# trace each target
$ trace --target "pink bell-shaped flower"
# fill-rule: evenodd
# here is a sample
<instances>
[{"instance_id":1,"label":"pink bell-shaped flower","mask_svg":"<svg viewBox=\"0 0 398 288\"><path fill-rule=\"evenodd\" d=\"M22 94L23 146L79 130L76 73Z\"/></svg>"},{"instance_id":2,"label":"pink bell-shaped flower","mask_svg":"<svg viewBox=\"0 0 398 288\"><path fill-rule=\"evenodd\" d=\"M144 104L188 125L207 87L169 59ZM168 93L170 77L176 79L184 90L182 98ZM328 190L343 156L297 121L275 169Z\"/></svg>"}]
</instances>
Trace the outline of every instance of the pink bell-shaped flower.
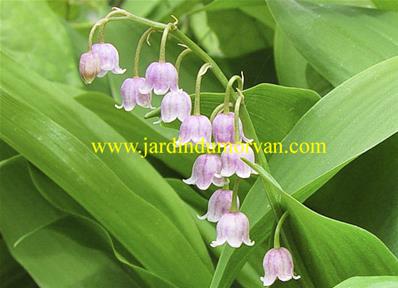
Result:
<instances>
[{"instance_id":1,"label":"pink bell-shaped flower","mask_svg":"<svg viewBox=\"0 0 398 288\"><path fill-rule=\"evenodd\" d=\"M129 78L124 81L121 87L122 105L115 105L115 107L119 109L124 108L125 111L129 111L133 110L136 105L146 108L152 108L151 103L151 92L145 94L140 92L141 88L146 86L146 82L144 78L140 77L132 77L134 78Z\"/></svg>"},{"instance_id":2,"label":"pink bell-shaped flower","mask_svg":"<svg viewBox=\"0 0 398 288\"><path fill-rule=\"evenodd\" d=\"M214 141L219 144L233 143L235 142L234 119L234 112L229 112L227 113L221 113L217 115L214 119L212 124L213 126L213 133ZM249 139L244 135L242 126L243 126L241 121L239 118L239 141L241 142L242 140L248 143L252 141L252 139Z\"/></svg>"},{"instance_id":3,"label":"pink bell-shaped flower","mask_svg":"<svg viewBox=\"0 0 398 288\"><path fill-rule=\"evenodd\" d=\"M119 67L119 55L117 50L112 44L108 43L97 43L92 46L92 53L98 56L100 64L100 70L97 76L99 77L103 77L110 71L115 74L123 74L126 70Z\"/></svg>"},{"instance_id":4,"label":"pink bell-shaped flower","mask_svg":"<svg viewBox=\"0 0 398 288\"><path fill-rule=\"evenodd\" d=\"M250 240L249 235L249 221L246 215L241 212L237 211L238 212L229 212L223 215L217 224L216 231L217 229L217 239L210 244L212 247L216 247L222 245L226 242L232 247L239 248L243 243L248 246L254 246L254 241Z\"/></svg>"},{"instance_id":5,"label":"pink bell-shaped flower","mask_svg":"<svg viewBox=\"0 0 398 288\"><path fill-rule=\"evenodd\" d=\"M149 88L154 90L155 95L162 95L166 93L170 90L176 90L178 87L178 74L176 68L171 63L167 62L153 62L147 68L145 77L149 85Z\"/></svg>"},{"instance_id":6,"label":"pink bell-shaped flower","mask_svg":"<svg viewBox=\"0 0 398 288\"><path fill-rule=\"evenodd\" d=\"M219 155L213 154L203 154L198 157L193 165L191 177L188 179L184 179L183 182L190 185L196 185L199 189L204 190L208 189L212 183L217 186L222 187L225 183L224 178L220 176L221 166L221 160Z\"/></svg>"},{"instance_id":7,"label":"pink bell-shaped flower","mask_svg":"<svg viewBox=\"0 0 398 288\"><path fill-rule=\"evenodd\" d=\"M291 254L288 249L281 247L279 248L274 248L270 250L266 253L263 261L263 265L265 273L264 277L260 278L264 286L269 286L273 284L277 278L282 281L288 281L292 279L292 278L296 280L301 278L299 276L294 274L294 267L292 258Z\"/></svg>"},{"instance_id":8,"label":"pink bell-shaped flower","mask_svg":"<svg viewBox=\"0 0 398 288\"><path fill-rule=\"evenodd\" d=\"M228 213L231 207L233 191L229 190L219 189L213 193L208 202L208 210L206 214L202 216L198 217L201 221L206 219L211 222L218 222L221 217L225 214ZM239 199L237 199L237 205L239 209Z\"/></svg>"},{"instance_id":9,"label":"pink bell-shaped flower","mask_svg":"<svg viewBox=\"0 0 398 288\"><path fill-rule=\"evenodd\" d=\"M191 99L189 95L181 89L168 92L163 98L161 104L161 120L166 123L170 123L178 118L182 122L188 117L190 116L192 105Z\"/></svg>"},{"instance_id":10,"label":"pink bell-shaped flower","mask_svg":"<svg viewBox=\"0 0 398 288\"><path fill-rule=\"evenodd\" d=\"M242 143L236 143L234 144L230 144L225 146L224 150L221 155L222 165L221 175L224 177L229 177L235 174L241 178L249 178L252 173L257 174L254 170L241 160L241 158L245 158L251 162L255 163L255 158L254 153L252 149L249 145Z\"/></svg>"},{"instance_id":11,"label":"pink bell-shaped flower","mask_svg":"<svg viewBox=\"0 0 398 288\"><path fill-rule=\"evenodd\" d=\"M180 127L179 135L179 139L177 142L178 145L188 143L188 142L199 143L203 142L204 144L211 143L212 126L210 120L206 116L200 115L191 115L184 119Z\"/></svg>"},{"instance_id":12,"label":"pink bell-shaped flower","mask_svg":"<svg viewBox=\"0 0 398 288\"><path fill-rule=\"evenodd\" d=\"M84 53L83 53L80 58L79 69L81 77L85 83L86 84L91 84L92 82L100 71L100 62L98 56L91 51L88 52Z\"/></svg>"}]
</instances>

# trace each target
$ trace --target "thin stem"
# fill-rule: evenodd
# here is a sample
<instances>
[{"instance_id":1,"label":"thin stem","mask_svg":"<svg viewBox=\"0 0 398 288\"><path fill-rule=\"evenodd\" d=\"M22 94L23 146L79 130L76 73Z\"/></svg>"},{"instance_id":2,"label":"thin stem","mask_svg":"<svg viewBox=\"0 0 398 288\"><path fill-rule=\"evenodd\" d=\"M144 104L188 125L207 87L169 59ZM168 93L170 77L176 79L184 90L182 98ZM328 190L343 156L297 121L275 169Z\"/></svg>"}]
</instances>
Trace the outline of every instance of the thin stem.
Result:
<instances>
[{"instance_id":1,"label":"thin stem","mask_svg":"<svg viewBox=\"0 0 398 288\"><path fill-rule=\"evenodd\" d=\"M288 215L288 212L285 212L281 217L278 222L277 226L275 230L274 239L274 248L280 248L280 234L283 224L285 220Z\"/></svg>"},{"instance_id":2,"label":"thin stem","mask_svg":"<svg viewBox=\"0 0 398 288\"><path fill-rule=\"evenodd\" d=\"M233 85L236 80L238 83L238 88L241 90L243 90L243 81L241 77L237 75L235 75L229 79L227 86L224 98L224 113L228 113L229 111L229 100L233 90Z\"/></svg>"},{"instance_id":3,"label":"thin stem","mask_svg":"<svg viewBox=\"0 0 398 288\"><path fill-rule=\"evenodd\" d=\"M210 117L210 121L213 122L214 119L220 112L221 111L223 110L224 104L221 104L217 106L213 111Z\"/></svg>"},{"instance_id":4,"label":"thin stem","mask_svg":"<svg viewBox=\"0 0 398 288\"><path fill-rule=\"evenodd\" d=\"M209 63L206 63L202 65L197 75L195 89L195 94L194 111L194 115L200 115L200 93L201 83L203 76L211 66Z\"/></svg>"},{"instance_id":5,"label":"thin stem","mask_svg":"<svg viewBox=\"0 0 398 288\"><path fill-rule=\"evenodd\" d=\"M229 190L229 182L227 183L223 186L223 190Z\"/></svg>"},{"instance_id":6,"label":"thin stem","mask_svg":"<svg viewBox=\"0 0 398 288\"><path fill-rule=\"evenodd\" d=\"M188 48L187 48L181 52L178 56L176 60L175 65L177 72L179 73L180 68L181 64L182 61L185 56L192 52L192 50Z\"/></svg>"},{"instance_id":7,"label":"thin stem","mask_svg":"<svg viewBox=\"0 0 398 288\"><path fill-rule=\"evenodd\" d=\"M238 194L240 178L236 178L233 189L232 198L231 206L230 211L231 212L235 212L239 211L238 204L237 205Z\"/></svg>"},{"instance_id":8,"label":"thin stem","mask_svg":"<svg viewBox=\"0 0 398 288\"><path fill-rule=\"evenodd\" d=\"M244 96L241 90L238 89L238 93L239 95L236 101L234 111L234 142L236 143L240 142L239 116L241 114L239 113L240 109L241 103L244 98Z\"/></svg>"},{"instance_id":9,"label":"thin stem","mask_svg":"<svg viewBox=\"0 0 398 288\"><path fill-rule=\"evenodd\" d=\"M134 76L138 77L139 75L139 65L140 57L143 45L147 41L148 37L154 30L151 28L150 28L144 32L140 38L138 42L135 54L133 70L134 72Z\"/></svg>"},{"instance_id":10,"label":"thin stem","mask_svg":"<svg viewBox=\"0 0 398 288\"><path fill-rule=\"evenodd\" d=\"M170 31L174 24L170 23L169 23L164 30L162 36L161 40L160 49L159 62L165 62L165 61L166 51L165 53L166 47L167 39L169 31Z\"/></svg>"}]
</instances>

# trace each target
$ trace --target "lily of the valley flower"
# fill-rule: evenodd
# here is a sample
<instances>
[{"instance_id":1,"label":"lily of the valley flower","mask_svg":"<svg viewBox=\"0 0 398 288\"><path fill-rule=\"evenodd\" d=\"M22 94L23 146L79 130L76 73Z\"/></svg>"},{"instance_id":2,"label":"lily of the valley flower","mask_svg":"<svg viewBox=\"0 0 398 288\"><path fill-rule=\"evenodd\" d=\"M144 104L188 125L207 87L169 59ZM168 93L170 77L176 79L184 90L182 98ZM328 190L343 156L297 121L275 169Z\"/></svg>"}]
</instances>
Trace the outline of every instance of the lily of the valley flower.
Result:
<instances>
[{"instance_id":1,"label":"lily of the valley flower","mask_svg":"<svg viewBox=\"0 0 398 288\"><path fill-rule=\"evenodd\" d=\"M178 74L176 68L171 63L167 62L152 62L148 67L146 71L145 77L150 89L153 89L156 95L162 95L166 93L170 90L176 90L178 87ZM145 91L148 92L150 91Z\"/></svg>"},{"instance_id":2,"label":"lily of the valley flower","mask_svg":"<svg viewBox=\"0 0 398 288\"><path fill-rule=\"evenodd\" d=\"M230 144L225 147L221 155L222 165L221 175L224 177L229 177L235 174L241 178L249 178L252 173L257 174L254 170L241 160L242 157L254 163L255 161L254 153L252 149L249 145L241 143L236 143L234 144Z\"/></svg>"},{"instance_id":3,"label":"lily of the valley flower","mask_svg":"<svg viewBox=\"0 0 398 288\"><path fill-rule=\"evenodd\" d=\"M211 222L218 222L221 217L225 214L228 213L231 207L233 191L229 190L219 189L213 193L208 202L208 210L206 214L197 218L204 220L206 219ZM239 208L239 199L237 199L238 206Z\"/></svg>"},{"instance_id":4,"label":"lily of the valley flower","mask_svg":"<svg viewBox=\"0 0 398 288\"><path fill-rule=\"evenodd\" d=\"M191 185L196 185L199 189L204 190L208 189L212 183L217 186L222 187L225 183L224 178L220 176L221 166L221 160L219 155L213 154L203 154L196 159L192 169L192 176L188 179L183 179L184 183Z\"/></svg>"},{"instance_id":5,"label":"lily of the valley flower","mask_svg":"<svg viewBox=\"0 0 398 288\"><path fill-rule=\"evenodd\" d=\"M216 116L213 121L213 133L214 141L219 144L234 143L235 139L234 122L234 114L232 111L227 113L221 113ZM239 141L241 142L242 140L248 143L252 141L252 139L249 139L244 135L242 126L243 126L241 121L239 118Z\"/></svg>"},{"instance_id":6,"label":"lily of the valley flower","mask_svg":"<svg viewBox=\"0 0 398 288\"><path fill-rule=\"evenodd\" d=\"M226 242L232 247L239 248L243 243L248 246L254 246L254 241L250 240L249 235L249 221L246 215L241 212L237 211L235 212L229 212L223 215L217 224L217 239L210 244L212 247L216 247L222 245Z\"/></svg>"},{"instance_id":7,"label":"lily of the valley flower","mask_svg":"<svg viewBox=\"0 0 398 288\"><path fill-rule=\"evenodd\" d=\"M152 108L151 103L151 92L145 93L139 92L147 86L145 79L141 77L132 77L134 78L129 78L124 81L121 87L122 105L115 105L115 107L119 109L124 108L125 111L129 111L133 110L136 105L141 106L145 108Z\"/></svg>"},{"instance_id":8,"label":"lily of the valley flower","mask_svg":"<svg viewBox=\"0 0 398 288\"><path fill-rule=\"evenodd\" d=\"M279 248L274 248L270 250L266 253L263 261L263 265L265 273L264 277L260 277L261 281L262 281L264 286L269 286L273 284L277 278L282 281L288 281L292 279L300 279L300 276L294 274L294 267L292 258L291 254L288 249L281 247Z\"/></svg>"},{"instance_id":9,"label":"lily of the valley flower","mask_svg":"<svg viewBox=\"0 0 398 288\"><path fill-rule=\"evenodd\" d=\"M200 115L191 115L184 119L180 127L178 145L183 144L190 142L197 143L211 143L212 127L210 120L206 116Z\"/></svg>"},{"instance_id":10,"label":"lily of the valley flower","mask_svg":"<svg viewBox=\"0 0 398 288\"><path fill-rule=\"evenodd\" d=\"M108 43L97 43L92 46L92 53L98 57L100 66L100 70L97 75L99 77L103 77L110 71L115 74L123 74L126 70L119 67L119 55L117 50L112 44Z\"/></svg>"},{"instance_id":11,"label":"lily of the valley flower","mask_svg":"<svg viewBox=\"0 0 398 288\"><path fill-rule=\"evenodd\" d=\"M166 123L172 122L178 118L182 123L191 113L192 103L189 95L181 89L176 90L168 92L163 98L161 104L161 120Z\"/></svg>"},{"instance_id":12,"label":"lily of the valley flower","mask_svg":"<svg viewBox=\"0 0 398 288\"><path fill-rule=\"evenodd\" d=\"M97 55L95 54L91 51L88 52L84 53L83 53L80 58L79 68L81 77L86 84L91 84L92 82L100 71L100 61Z\"/></svg>"}]
</instances>

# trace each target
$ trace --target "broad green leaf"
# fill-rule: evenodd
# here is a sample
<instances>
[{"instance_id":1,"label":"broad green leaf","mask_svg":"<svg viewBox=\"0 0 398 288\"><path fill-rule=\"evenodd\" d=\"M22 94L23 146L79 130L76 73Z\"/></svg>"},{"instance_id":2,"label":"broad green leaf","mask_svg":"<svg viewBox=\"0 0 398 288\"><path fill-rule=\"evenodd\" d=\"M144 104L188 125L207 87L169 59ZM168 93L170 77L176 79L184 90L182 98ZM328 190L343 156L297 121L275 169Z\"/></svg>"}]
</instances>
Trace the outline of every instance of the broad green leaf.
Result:
<instances>
[{"instance_id":1,"label":"broad green leaf","mask_svg":"<svg viewBox=\"0 0 398 288\"><path fill-rule=\"evenodd\" d=\"M327 146L327 154L274 154L270 161L271 172L285 190L300 201L304 201L343 167L358 156L384 140L398 131L398 106L398 82L394 81L398 76L398 56L376 65L357 75L333 90L314 105L300 120L283 141L285 147L292 141L300 142L319 141L325 142ZM250 213L253 210L259 211L254 217L249 214L249 218L251 222L251 237L258 243L263 242L269 235L271 228L268 223L274 220L270 208L264 205L256 209L261 203L267 203L263 187L258 182L251 190L242 206L243 211ZM236 250L225 248L218 263L211 287L227 287L232 281L233 276L244 264L252 249L246 247Z\"/></svg>"},{"instance_id":2,"label":"broad green leaf","mask_svg":"<svg viewBox=\"0 0 398 288\"><path fill-rule=\"evenodd\" d=\"M383 10L391 10L398 11L398 2L394 0L372 0L376 8Z\"/></svg>"},{"instance_id":3,"label":"broad green leaf","mask_svg":"<svg viewBox=\"0 0 398 288\"><path fill-rule=\"evenodd\" d=\"M48 6L47 1L44 0L34 1L23 0L19 1L13 1L1 0L1 8L0 43L2 50L7 52L20 66L27 66L41 74L47 79L79 86L81 82L76 72L77 66L72 51L72 46L65 29L57 16ZM15 29L18 29L17 34Z\"/></svg>"},{"instance_id":4,"label":"broad green leaf","mask_svg":"<svg viewBox=\"0 0 398 288\"><path fill-rule=\"evenodd\" d=\"M398 256L398 192L396 182L398 178L398 158L396 154L398 150L398 133L391 137L355 160L345 167L306 202L309 207L322 214L329 217L356 225L368 230L377 236Z\"/></svg>"},{"instance_id":5,"label":"broad green leaf","mask_svg":"<svg viewBox=\"0 0 398 288\"><path fill-rule=\"evenodd\" d=\"M315 92L310 90L286 87L270 84L260 84L244 91L245 99L245 103L255 127L257 135L260 141L270 142L275 141L281 141L287 134L301 117L320 99L319 95ZM202 107L203 113L210 115L214 108L223 102L224 94L218 93L202 93Z\"/></svg>"},{"instance_id":6,"label":"broad green leaf","mask_svg":"<svg viewBox=\"0 0 398 288\"><path fill-rule=\"evenodd\" d=\"M89 142L96 141L124 141L124 139L96 116L69 98L59 98L37 91L32 98L33 89L28 83L41 80L37 75L24 73L16 68L8 58L2 57L2 68L7 67L9 77L4 77L1 84L5 95L2 100L7 109L2 115L2 138L19 152L26 157L60 186L101 223L132 254L149 270L177 285L203 286L209 281L211 266L205 247L195 226L190 224L190 217L183 217L187 213L182 202L165 180L161 178L150 165L138 155L110 155L101 156L92 152ZM25 96L26 87L30 92L29 97ZM192 275L196 275L194 284L192 281ZM163 255L161 262L158 255Z\"/></svg>"},{"instance_id":7,"label":"broad green leaf","mask_svg":"<svg viewBox=\"0 0 398 288\"><path fill-rule=\"evenodd\" d=\"M13 288L18 287L31 288L38 287L29 275L16 261L9 252L4 239L0 239L0 282L3 288Z\"/></svg>"},{"instance_id":8,"label":"broad green leaf","mask_svg":"<svg viewBox=\"0 0 398 288\"><path fill-rule=\"evenodd\" d=\"M315 69L326 79L335 86L350 78L354 75L379 62L394 56L398 55L398 12L382 11L370 9L346 7L335 5L318 5L302 1L290 0L281 1L277 0L269 0L268 5L277 23L290 39L296 48Z\"/></svg>"},{"instance_id":9,"label":"broad green leaf","mask_svg":"<svg viewBox=\"0 0 398 288\"><path fill-rule=\"evenodd\" d=\"M276 70L277 72L279 83L286 86L305 88L314 90L323 95L330 91L333 88L330 83L317 73L305 59L296 49L290 40L280 28L277 28L275 32L274 50Z\"/></svg>"},{"instance_id":10,"label":"broad green leaf","mask_svg":"<svg viewBox=\"0 0 398 288\"><path fill-rule=\"evenodd\" d=\"M92 218L91 215L72 198L67 194L57 185L47 177L39 170L33 166L29 164L29 172L33 183L38 191L52 206L65 213L72 216L85 223L85 225L90 226L97 238L103 239L103 242L107 252L111 252L118 261L132 269L137 277L141 278L145 283L151 287L175 287L175 286L161 278L140 267L136 260L123 249L118 242L115 243L114 239L110 236L108 231Z\"/></svg>"},{"instance_id":11,"label":"broad green leaf","mask_svg":"<svg viewBox=\"0 0 398 288\"><path fill-rule=\"evenodd\" d=\"M394 288L398 286L398 277L396 276L370 276L366 277L353 277L346 280L342 282L333 288Z\"/></svg>"},{"instance_id":12,"label":"broad green leaf","mask_svg":"<svg viewBox=\"0 0 398 288\"><path fill-rule=\"evenodd\" d=\"M398 271L398 260L378 238L364 229L323 216L309 209L284 191L276 180L260 166L255 163L250 166L255 166L261 177L280 194L282 207L289 213L289 221L284 230L289 235L282 238L293 244L289 247L296 261L296 271L301 274L303 285L307 281L315 287L331 287L350 277L361 275L375 276L380 275L396 275ZM289 244L282 240L282 246Z\"/></svg>"},{"instance_id":13,"label":"broad green leaf","mask_svg":"<svg viewBox=\"0 0 398 288\"><path fill-rule=\"evenodd\" d=\"M292 253L300 257L308 274L301 277L308 277L314 285L314 287L331 287L350 277L361 275L373 276L382 275L397 275L398 271L398 260L377 237L365 230L356 226L351 225L329 218L323 216L312 211L290 196L284 193L282 199L290 216L288 221L289 225L284 226L289 228L291 240L297 250Z\"/></svg>"},{"instance_id":14,"label":"broad green leaf","mask_svg":"<svg viewBox=\"0 0 398 288\"><path fill-rule=\"evenodd\" d=\"M199 42L210 55L223 58L232 58L251 53L258 50L266 48L272 45L273 37L273 30L265 26L260 22L237 9L227 9L229 10L205 11L197 13L191 16L191 28ZM231 23L226 26L225 23Z\"/></svg>"},{"instance_id":15,"label":"broad green leaf","mask_svg":"<svg viewBox=\"0 0 398 288\"><path fill-rule=\"evenodd\" d=\"M0 227L6 243L12 254L32 276L40 287L63 287L82 286L93 287L113 285L117 284L120 287L138 287L131 277L121 268L122 264L112 259L112 254L104 252L104 244L96 237L92 228L77 221L68 220L63 213L50 206L40 195L34 187L27 170L27 163L21 156L7 161L1 167L1 178L2 188L0 193L2 206L0 217Z\"/></svg>"},{"instance_id":16,"label":"broad green leaf","mask_svg":"<svg viewBox=\"0 0 398 288\"><path fill-rule=\"evenodd\" d=\"M341 168L360 155L384 140L398 131L398 82L393 80L398 77L398 56L370 68L352 78L333 90L314 105L296 125L283 142L286 148L291 142L306 142L317 141L325 143L328 151L324 154L276 154L270 161L271 170L274 176L288 193L298 192L296 198L305 199L324 183Z\"/></svg>"}]
</instances>

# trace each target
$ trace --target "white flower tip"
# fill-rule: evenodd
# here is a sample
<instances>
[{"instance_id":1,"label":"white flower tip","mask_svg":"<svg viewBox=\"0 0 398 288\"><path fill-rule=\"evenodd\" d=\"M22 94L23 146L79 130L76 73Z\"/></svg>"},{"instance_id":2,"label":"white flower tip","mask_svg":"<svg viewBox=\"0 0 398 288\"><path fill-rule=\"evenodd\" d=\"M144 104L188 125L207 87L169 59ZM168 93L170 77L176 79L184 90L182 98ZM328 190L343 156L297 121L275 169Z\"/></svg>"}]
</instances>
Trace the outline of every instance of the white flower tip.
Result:
<instances>
[{"instance_id":1,"label":"white flower tip","mask_svg":"<svg viewBox=\"0 0 398 288\"><path fill-rule=\"evenodd\" d=\"M253 246L255 243L255 241L253 241L249 239L250 240L244 241L244 245L245 244L248 246Z\"/></svg>"},{"instance_id":2,"label":"white flower tip","mask_svg":"<svg viewBox=\"0 0 398 288\"><path fill-rule=\"evenodd\" d=\"M200 221L201 220L206 220L207 216L207 213L201 216L199 215L197 215L197 217Z\"/></svg>"},{"instance_id":3,"label":"white flower tip","mask_svg":"<svg viewBox=\"0 0 398 288\"><path fill-rule=\"evenodd\" d=\"M124 74L126 71L126 69L123 69L119 67L112 70L114 71L111 71L115 74Z\"/></svg>"},{"instance_id":4,"label":"white flower tip","mask_svg":"<svg viewBox=\"0 0 398 288\"><path fill-rule=\"evenodd\" d=\"M114 108L121 109L123 108L123 105L119 105L115 104L114 106L116 107Z\"/></svg>"},{"instance_id":5,"label":"white flower tip","mask_svg":"<svg viewBox=\"0 0 398 288\"><path fill-rule=\"evenodd\" d=\"M214 248L224 244L224 242L220 243L222 242L215 241L212 241L210 244L210 246Z\"/></svg>"},{"instance_id":6,"label":"white flower tip","mask_svg":"<svg viewBox=\"0 0 398 288\"><path fill-rule=\"evenodd\" d=\"M299 275L294 275L292 276L294 280L297 280L301 278L301 276Z\"/></svg>"},{"instance_id":7,"label":"white flower tip","mask_svg":"<svg viewBox=\"0 0 398 288\"><path fill-rule=\"evenodd\" d=\"M195 184L195 181L191 178L193 177L186 179L181 180L186 184L191 185Z\"/></svg>"}]
</instances>

